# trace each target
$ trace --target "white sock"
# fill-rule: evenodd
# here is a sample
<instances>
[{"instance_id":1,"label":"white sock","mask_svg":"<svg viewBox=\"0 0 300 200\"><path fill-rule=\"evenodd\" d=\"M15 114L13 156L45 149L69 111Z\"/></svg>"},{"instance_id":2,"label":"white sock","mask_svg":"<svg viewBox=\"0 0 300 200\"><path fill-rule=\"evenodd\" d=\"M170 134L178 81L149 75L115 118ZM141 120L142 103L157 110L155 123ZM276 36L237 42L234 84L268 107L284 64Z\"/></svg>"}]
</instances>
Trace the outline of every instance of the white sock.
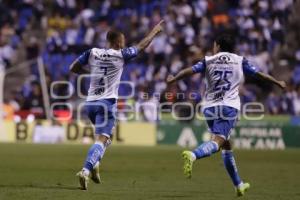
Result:
<instances>
[{"instance_id":1,"label":"white sock","mask_svg":"<svg viewBox=\"0 0 300 200\"><path fill-rule=\"evenodd\" d=\"M191 151L192 160L195 161L196 159L196 154L195 156L194 152Z\"/></svg>"},{"instance_id":2,"label":"white sock","mask_svg":"<svg viewBox=\"0 0 300 200\"><path fill-rule=\"evenodd\" d=\"M237 186L235 187L238 188L242 187L244 183L242 182Z\"/></svg>"},{"instance_id":3,"label":"white sock","mask_svg":"<svg viewBox=\"0 0 300 200\"><path fill-rule=\"evenodd\" d=\"M90 172L87 168L83 168L82 170L84 175L87 176L89 176Z\"/></svg>"}]
</instances>

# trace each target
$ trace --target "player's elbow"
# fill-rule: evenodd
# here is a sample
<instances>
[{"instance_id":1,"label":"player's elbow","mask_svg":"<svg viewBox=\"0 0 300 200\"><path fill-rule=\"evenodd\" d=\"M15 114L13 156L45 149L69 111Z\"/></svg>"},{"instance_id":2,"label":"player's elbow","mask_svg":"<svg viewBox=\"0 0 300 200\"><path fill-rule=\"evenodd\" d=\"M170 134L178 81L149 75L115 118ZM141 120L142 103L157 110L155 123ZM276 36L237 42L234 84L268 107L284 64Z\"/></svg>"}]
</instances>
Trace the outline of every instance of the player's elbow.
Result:
<instances>
[{"instance_id":1,"label":"player's elbow","mask_svg":"<svg viewBox=\"0 0 300 200\"><path fill-rule=\"evenodd\" d=\"M139 43L136 47L138 52L140 52L144 50L145 49L145 45L144 45L141 43Z\"/></svg>"},{"instance_id":2,"label":"player's elbow","mask_svg":"<svg viewBox=\"0 0 300 200\"><path fill-rule=\"evenodd\" d=\"M80 68L80 66L78 62L76 61L74 61L69 67L69 71L74 73L78 73L78 72Z\"/></svg>"},{"instance_id":3,"label":"player's elbow","mask_svg":"<svg viewBox=\"0 0 300 200\"><path fill-rule=\"evenodd\" d=\"M76 72L75 68L73 64L72 63L69 67L69 71L75 73L76 73Z\"/></svg>"}]
</instances>

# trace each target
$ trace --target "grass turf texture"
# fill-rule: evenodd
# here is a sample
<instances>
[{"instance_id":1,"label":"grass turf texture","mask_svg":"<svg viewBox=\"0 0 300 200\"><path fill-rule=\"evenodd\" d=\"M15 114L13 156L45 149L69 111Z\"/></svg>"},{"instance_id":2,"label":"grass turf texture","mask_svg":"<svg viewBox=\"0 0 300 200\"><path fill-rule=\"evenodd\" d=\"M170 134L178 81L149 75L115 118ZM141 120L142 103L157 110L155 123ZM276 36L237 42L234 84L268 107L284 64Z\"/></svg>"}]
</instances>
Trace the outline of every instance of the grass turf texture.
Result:
<instances>
[{"instance_id":1,"label":"grass turf texture","mask_svg":"<svg viewBox=\"0 0 300 200\"><path fill-rule=\"evenodd\" d=\"M22 144L0 144L0 200L31 199L56 199L72 200L81 199L188 199L215 199L230 200L235 199L235 194L231 183L223 166L220 153L208 158L199 161L194 165L193 178L187 181L183 176L182 171L181 148L169 146L151 147L137 147L111 146L105 155L101 169L103 183L99 185L91 183L88 191L82 191L78 189L78 183L75 174L81 167L89 146L77 145L44 145ZM300 167L300 150L292 149L284 151L235 151L237 161L241 176L251 183L251 190L241 199L270 200L277 200L284 199L292 200L300 199L299 187L300 183L299 171Z\"/></svg>"}]
</instances>

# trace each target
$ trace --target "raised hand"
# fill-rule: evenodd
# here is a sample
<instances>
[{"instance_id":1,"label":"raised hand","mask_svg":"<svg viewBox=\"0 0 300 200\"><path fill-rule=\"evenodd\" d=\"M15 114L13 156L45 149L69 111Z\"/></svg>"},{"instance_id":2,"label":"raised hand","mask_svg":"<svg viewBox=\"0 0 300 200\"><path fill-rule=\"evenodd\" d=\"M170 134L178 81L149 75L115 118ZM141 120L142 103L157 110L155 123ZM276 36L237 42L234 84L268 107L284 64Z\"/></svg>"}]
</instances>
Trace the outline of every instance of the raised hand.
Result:
<instances>
[{"instance_id":1,"label":"raised hand","mask_svg":"<svg viewBox=\"0 0 300 200\"><path fill-rule=\"evenodd\" d=\"M168 75L166 82L167 80L167 84L171 84L175 82L176 81L174 76L172 75Z\"/></svg>"},{"instance_id":2,"label":"raised hand","mask_svg":"<svg viewBox=\"0 0 300 200\"><path fill-rule=\"evenodd\" d=\"M278 86L282 89L286 89L287 85L285 81L278 81Z\"/></svg>"},{"instance_id":3,"label":"raised hand","mask_svg":"<svg viewBox=\"0 0 300 200\"><path fill-rule=\"evenodd\" d=\"M164 20L161 20L159 23L154 26L153 30L156 34L161 32L163 29Z\"/></svg>"}]
</instances>

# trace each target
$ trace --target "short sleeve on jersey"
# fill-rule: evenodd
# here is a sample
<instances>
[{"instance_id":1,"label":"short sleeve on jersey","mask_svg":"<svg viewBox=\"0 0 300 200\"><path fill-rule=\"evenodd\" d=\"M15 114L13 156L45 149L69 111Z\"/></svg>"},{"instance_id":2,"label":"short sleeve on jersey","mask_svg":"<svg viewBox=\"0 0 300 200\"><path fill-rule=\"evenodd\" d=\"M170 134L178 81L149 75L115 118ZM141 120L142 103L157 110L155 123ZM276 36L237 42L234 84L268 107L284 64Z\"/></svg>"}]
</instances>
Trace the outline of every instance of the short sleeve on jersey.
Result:
<instances>
[{"instance_id":1,"label":"short sleeve on jersey","mask_svg":"<svg viewBox=\"0 0 300 200\"><path fill-rule=\"evenodd\" d=\"M206 68L206 66L205 59L204 59L200 61L199 62L192 66L192 69L194 73L204 73Z\"/></svg>"},{"instance_id":2,"label":"short sleeve on jersey","mask_svg":"<svg viewBox=\"0 0 300 200\"><path fill-rule=\"evenodd\" d=\"M247 59L243 58L242 65L243 70L244 74L252 76L256 74L258 71L259 73L259 69L255 66L250 63Z\"/></svg>"},{"instance_id":3,"label":"short sleeve on jersey","mask_svg":"<svg viewBox=\"0 0 300 200\"><path fill-rule=\"evenodd\" d=\"M121 50L121 52L123 56L124 60L129 60L137 56L138 52L138 49L136 47L132 46L133 47L128 47Z\"/></svg>"},{"instance_id":4,"label":"short sleeve on jersey","mask_svg":"<svg viewBox=\"0 0 300 200\"><path fill-rule=\"evenodd\" d=\"M80 64L84 65L88 64L88 60L91 52L91 49L90 49L86 51L78 57L78 60Z\"/></svg>"}]
</instances>

